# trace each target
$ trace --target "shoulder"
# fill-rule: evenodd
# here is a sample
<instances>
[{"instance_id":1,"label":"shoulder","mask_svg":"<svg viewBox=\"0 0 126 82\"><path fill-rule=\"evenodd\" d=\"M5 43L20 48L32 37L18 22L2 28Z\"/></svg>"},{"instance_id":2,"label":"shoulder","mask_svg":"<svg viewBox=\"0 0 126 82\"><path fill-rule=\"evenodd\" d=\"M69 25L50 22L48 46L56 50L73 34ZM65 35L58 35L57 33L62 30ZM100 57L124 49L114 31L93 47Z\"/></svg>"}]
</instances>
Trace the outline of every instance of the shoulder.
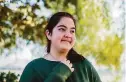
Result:
<instances>
[{"instance_id":1,"label":"shoulder","mask_svg":"<svg viewBox=\"0 0 126 82\"><path fill-rule=\"evenodd\" d=\"M35 59L28 63L24 69L21 75L20 80L19 82L32 82L30 81L34 82L31 80L35 80L33 79L36 78L37 74L38 75L36 71L39 69L36 70L37 66L37 62L38 63L43 59L39 58L37 59Z\"/></svg>"},{"instance_id":2,"label":"shoulder","mask_svg":"<svg viewBox=\"0 0 126 82\"><path fill-rule=\"evenodd\" d=\"M45 60L42 58L38 58L36 59L35 59L29 62L26 67L32 67L38 64L43 62Z\"/></svg>"},{"instance_id":3,"label":"shoulder","mask_svg":"<svg viewBox=\"0 0 126 82\"><path fill-rule=\"evenodd\" d=\"M90 61L86 58L84 56L84 59L79 62L78 61L79 65L83 68L86 68L90 69L94 68L94 67Z\"/></svg>"},{"instance_id":4,"label":"shoulder","mask_svg":"<svg viewBox=\"0 0 126 82\"><path fill-rule=\"evenodd\" d=\"M95 68L91 62L87 59L85 58L86 59L81 62L81 66L83 69L84 70L89 71L87 72L92 73L92 75L98 78L99 78L99 76ZM98 82L99 82L99 81L98 80Z\"/></svg>"},{"instance_id":5,"label":"shoulder","mask_svg":"<svg viewBox=\"0 0 126 82\"><path fill-rule=\"evenodd\" d=\"M85 58L86 59L82 60L80 63L79 62L80 68L82 68L84 72L90 75L92 76L88 79L90 80L93 80L93 82L101 82L100 78L96 70L92 64L89 60Z\"/></svg>"},{"instance_id":6,"label":"shoulder","mask_svg":"<svg viewBox=\"0 0 126 82\"><path fill-rule=\"evenodd\" d=\"M82 62L83 65L92 66L92 64L89 60L85 58Z\"/></svg>"}]
</instances>

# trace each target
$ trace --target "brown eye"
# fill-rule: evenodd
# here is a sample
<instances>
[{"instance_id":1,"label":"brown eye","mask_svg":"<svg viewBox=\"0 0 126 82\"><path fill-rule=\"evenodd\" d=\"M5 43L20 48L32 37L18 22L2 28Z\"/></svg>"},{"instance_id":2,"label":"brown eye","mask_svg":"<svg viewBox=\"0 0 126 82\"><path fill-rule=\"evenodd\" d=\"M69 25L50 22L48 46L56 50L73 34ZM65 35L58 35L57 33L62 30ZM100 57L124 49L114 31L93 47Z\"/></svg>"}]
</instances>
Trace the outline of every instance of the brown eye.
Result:
<instances>
[{"instance_id":1,"label":"brown eye","mask_svg":"<svg viewBox=\"0 0 126 82\"><path fill-rule=\"evenodd\" d=\"M61 31L65 31L65 29L63 28L58 29Z\"/></svg>"},{"instance_id":2,"label":"brown eye","mask_svg":"<svg viewBox=\"0 0 126 82\"><path fill-rule=\"evenodd\" d=\"M75 33L75 30L72 30L69 32L74 33Z\"/></svg>"}]
</instances>

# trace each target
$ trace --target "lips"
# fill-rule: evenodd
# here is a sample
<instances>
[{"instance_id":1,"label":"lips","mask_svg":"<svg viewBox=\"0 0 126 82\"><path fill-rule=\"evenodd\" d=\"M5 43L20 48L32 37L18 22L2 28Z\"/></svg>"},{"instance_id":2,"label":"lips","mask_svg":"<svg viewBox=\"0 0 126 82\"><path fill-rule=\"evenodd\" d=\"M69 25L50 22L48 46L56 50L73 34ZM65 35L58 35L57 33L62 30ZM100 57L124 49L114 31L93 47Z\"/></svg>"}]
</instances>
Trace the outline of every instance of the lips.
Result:
<instances>
[{"instance_id":1,"label":"lips","mask_svg":"<svg viewBox=\"0 0 126 82\"><path fill-rule=\"evenodd\" d=\"M65 40L60 40L63 41L71 43L71 41Z\"/></svg>"}]
</instances>

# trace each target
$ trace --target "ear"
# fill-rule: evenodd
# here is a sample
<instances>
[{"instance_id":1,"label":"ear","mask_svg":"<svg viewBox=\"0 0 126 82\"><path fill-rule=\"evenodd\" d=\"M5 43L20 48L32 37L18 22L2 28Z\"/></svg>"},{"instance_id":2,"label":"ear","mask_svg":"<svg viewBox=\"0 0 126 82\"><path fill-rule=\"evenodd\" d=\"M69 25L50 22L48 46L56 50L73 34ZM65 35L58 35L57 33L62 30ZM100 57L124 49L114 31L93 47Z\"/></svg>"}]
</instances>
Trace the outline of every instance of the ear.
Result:
<instances>
[{"instance_id":1,"label":"ear","mask_svg":"<svg viewBox=\"0 0 126 82\"><path fill-rule=\"evenodd\" d=\"M45 33L48 39L51 40L51 32L50 34L48 30L47 29Z\"/></svg>"}]
</instances>

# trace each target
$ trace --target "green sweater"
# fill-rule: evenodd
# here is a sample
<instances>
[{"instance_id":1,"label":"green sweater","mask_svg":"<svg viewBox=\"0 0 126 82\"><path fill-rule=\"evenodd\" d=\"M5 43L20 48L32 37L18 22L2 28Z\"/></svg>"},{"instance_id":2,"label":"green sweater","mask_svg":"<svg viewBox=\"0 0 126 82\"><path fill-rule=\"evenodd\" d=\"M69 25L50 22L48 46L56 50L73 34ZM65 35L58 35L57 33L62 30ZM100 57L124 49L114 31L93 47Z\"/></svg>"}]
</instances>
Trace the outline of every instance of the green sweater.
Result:
<instances>
[{"instance_id":1,"label":"green sweater","mask_svg":"<svg viewBox=\"0 0 126 82\"><path fill-rule=\"evenodd\" d=\"M25 68L22 74L19 82L101 82L101 81L98 74L94 68L91 64L87 59L85 59L79 62L73 63L74 71L75 72L71 72L69 68L64 64L56 61L50 61L43 58L39 58L37 59L36 59L30 62Z\"/></svg>"}]
</instances>

